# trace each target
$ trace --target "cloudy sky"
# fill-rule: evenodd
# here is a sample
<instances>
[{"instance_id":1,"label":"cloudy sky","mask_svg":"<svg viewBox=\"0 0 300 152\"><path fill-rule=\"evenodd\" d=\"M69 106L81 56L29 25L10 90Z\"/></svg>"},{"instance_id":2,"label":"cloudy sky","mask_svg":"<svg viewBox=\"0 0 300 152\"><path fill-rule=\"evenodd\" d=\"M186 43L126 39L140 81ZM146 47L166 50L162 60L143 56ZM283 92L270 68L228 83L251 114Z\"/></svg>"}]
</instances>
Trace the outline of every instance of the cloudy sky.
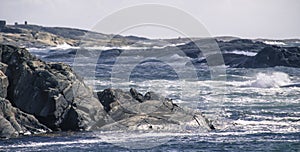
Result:
<instances>
[{"instance_id":1,"label":"cloudy sky","mask_svg":"<svg viewBox=\"0 0 300 152\"><path fill-rule=\"evenodd\" d=\"M170 6L177 8L191 15L204 25L208 31L213 36L222 36L224 35L237 36L245 38L271 38L275 39L294 38L300 38L300 0L162 0L87 0L0 0L0 19L8 20L6 21L12 25L15 21L20 23L26 20L31 24L36 24L48 26L60 26L73 27L87 29L92 29L99 21L113 13L123 8L148 3L152 3ZM129 35L131 34L155 38L175 37L180 36L180 34L161 27L145 27L130 30L122 34Z\"/></svg>"}]
</instances>

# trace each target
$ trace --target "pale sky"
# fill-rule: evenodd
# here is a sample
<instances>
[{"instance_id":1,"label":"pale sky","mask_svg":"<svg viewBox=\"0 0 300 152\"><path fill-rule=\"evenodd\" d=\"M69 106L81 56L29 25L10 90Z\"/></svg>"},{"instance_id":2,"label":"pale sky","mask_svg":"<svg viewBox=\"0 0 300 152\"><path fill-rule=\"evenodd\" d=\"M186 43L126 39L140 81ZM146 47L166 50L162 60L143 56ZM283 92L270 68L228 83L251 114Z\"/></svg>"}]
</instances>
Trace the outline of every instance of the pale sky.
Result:
<instances>
[{"instance_id":1,"label":"pale sky","mask_svg":"<svg viewBox=\"0 0 300 152\"><path fill-rule=\"evenodd\" d=\"M171 6L179 9L191 15L204 25L209 33L213 36L237 36L245 38L269 38L273 39L300 38L300 0L150 0L63 0L0 0L0 19L5 20L10 24L16 22L23 23L26 19L29 24L37 24L47 26L56 26L73 27L85 29L91 29L102 19L123 8L147 3L151 3ZM122 34L129 35L135 35L156 38L178 37L181 34L165 29L159 29L159 27L146 27L131 30Z\"/></svg>"}]
</instances>

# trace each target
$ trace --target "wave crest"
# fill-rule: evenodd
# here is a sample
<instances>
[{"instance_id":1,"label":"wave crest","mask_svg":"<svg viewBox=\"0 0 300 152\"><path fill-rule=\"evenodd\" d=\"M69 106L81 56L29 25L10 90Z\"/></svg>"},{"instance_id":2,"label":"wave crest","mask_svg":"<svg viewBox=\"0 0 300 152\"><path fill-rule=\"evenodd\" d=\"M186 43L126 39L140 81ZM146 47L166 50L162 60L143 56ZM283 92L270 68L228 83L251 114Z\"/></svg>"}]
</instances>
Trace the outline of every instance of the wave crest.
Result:
<instances>
[{"instance_id":1,"label":"wave crest","mask_svg":"<svg viewBox=\"0 0 300 152\"><path fill-rule=\"evenodd\" d=\"M267 73L258 73L255 80L250 82L249 86L253 87L264 88L270 88L283 86L291 83L291 81L289 75L285 73L281 72L274 72L269 74Z\"/></svg>"}]
</instances>

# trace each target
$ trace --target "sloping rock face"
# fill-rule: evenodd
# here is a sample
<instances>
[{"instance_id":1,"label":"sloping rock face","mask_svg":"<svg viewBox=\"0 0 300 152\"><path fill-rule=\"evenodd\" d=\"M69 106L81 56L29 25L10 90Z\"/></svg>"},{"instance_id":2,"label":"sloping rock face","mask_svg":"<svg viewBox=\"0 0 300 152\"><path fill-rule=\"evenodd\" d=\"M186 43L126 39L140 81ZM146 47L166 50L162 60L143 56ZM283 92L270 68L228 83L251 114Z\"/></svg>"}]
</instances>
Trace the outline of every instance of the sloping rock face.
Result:
<instances>
[{"instance_id":1,"label":"sloping rock face","mask_svg":"<svg viewBox=\"0 0 300 152\"><path fill-rule=\"evenodd\" d=\"M76 45L78 42L75 40L70 39L61 37L61 36L46 32L40 31L38 29L34 30L29 30L21 27L27 25L19 25L17 26L7 26L4 28L0 30L0 42L3 44L7 44L19 46L34 47L38 47L55 46L57 45L66 43L72 45Z\"/></svg>"},{"instance_id":2,"label":"sloping rock face","mask_svg":"<svg viewBox=\"0 0 300 152\"><path fill-rule=\"evenodd\" d=\"M104 108L112 119L113 119L114 123L109 124L101 128L103 130L128 130L168 130L170 131L178 129L181 130L185 127L192 127L196 129L212 130L214 127L208 120L199 113L188 109L184 109L173 103L171 99L165 98L156 94L153 92L149 92L144 95L140 94L136 90L132 89L128 92L125 92L119 89L108 89L97 93L98 97Z\"/></svg>"},{"instance_id":3,"label":"sloping rock face","mask_svg":"<svg viewBox=\"0 0 300 152\"><path fill-rule=\"evenodd\" d=\"M50 129L38 122L38 120L32 115L27 114L21 111L17 108L13 107L9 101L5 99L7 96L8 79L7 76L2 72L6 72L7 65L3 63L0 62L0 125L0 138L7 138L19 136L21 134L34 134L47 132L51 131Z\"/></svg>"},{"instance_id":4,"label":"sloping rock face","mask_svg":"<svg viewBox=\"0 0 300 152\"><path fill-rule=\"evenodd\" d=\"M107 45L108 46L113 46L136 45L140 45L145 46L145 43L140 43L140 41L146 41L149 39L139 37L131 36L126 36L126 37L119 35L108 35L94 32L85 30L71 28L61 27L46 27L35 25L29 24L31 25L8 25L1 29L0 30L0 43L5 44L28 47L33 47L42 48L66 43L72 46L77 46L81 45L88 46L93 46L98 45L103 46Z\"/></svg>"},{"instance_id":5,"label":"sloping rock face","mask_svg":"<svg viewBox=\"0 0 300 152\"><path fill-rule=\"evenodd\" d=\"M17 108L13 107L9 101L1 97L0 100L0 138L7 138L16 137L20 135L26 135L43 133L52 131L50 129L40 123L33 115L27 114L23 112Z\"/></svg>"},{"instance_id":6,"label":"sloping rock face","mask_svg":"<svg viewBox=\"0 0 300 152\"><path fill-rule=\"evenodd\" d=\"M48 64L34 57L26 50L7 45L0 45L0 61L8 65L6 72L9 82L7 99L16 107L27 113L34 115L41 123L54 130L86 130L95 129L104 125L105 123L105 112L102 105L100 103L93 95L93 93L67 65L60 63L50 63Z\"/></svg>"}]
</instances>

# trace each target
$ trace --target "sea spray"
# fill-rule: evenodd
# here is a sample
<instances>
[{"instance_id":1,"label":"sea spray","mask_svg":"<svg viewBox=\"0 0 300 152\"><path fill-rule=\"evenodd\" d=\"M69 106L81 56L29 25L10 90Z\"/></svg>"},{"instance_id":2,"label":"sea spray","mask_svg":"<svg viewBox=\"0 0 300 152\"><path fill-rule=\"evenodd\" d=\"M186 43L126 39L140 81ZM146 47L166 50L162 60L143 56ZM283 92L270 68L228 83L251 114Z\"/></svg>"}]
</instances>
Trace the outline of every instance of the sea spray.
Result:
<instances>
[{"instance_id":1,"label":"sea spray","mask_svg":"<svg viewBox=\"0 0 300 152\"><path fill-rule=\"evenodd\" d=\"M252 81L249 82L251 83L247 86L262 88L270 88L283 86L291 83L291 81L289 75L285 73L281 72L274 72L270 73L260 73L256 74L256 79Z\"/></svg>"}]
</instances>

